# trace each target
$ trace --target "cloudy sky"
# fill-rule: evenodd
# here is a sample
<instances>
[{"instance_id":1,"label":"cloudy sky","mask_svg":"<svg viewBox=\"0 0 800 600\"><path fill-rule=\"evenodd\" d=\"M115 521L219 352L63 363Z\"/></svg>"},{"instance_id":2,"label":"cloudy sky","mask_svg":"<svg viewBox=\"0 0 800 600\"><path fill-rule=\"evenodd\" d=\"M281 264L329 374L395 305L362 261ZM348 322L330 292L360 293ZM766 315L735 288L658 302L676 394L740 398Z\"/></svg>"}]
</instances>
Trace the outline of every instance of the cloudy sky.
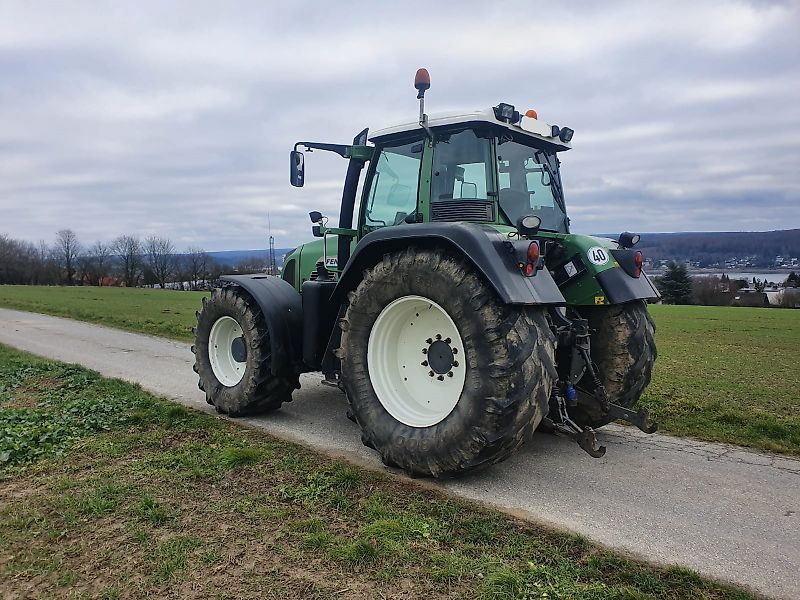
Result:
<instances>
[{"instance_id":1,"label":"cloudy sky","mask_svg":"<svg viewBox=\"0 0 800 600\"><path fill-rule=\"evenodd\" d=\"M278 247L289 247L309 238L308 210L336 214L346 162L333 155L318 152L307 158L306 188L296 189L288 185L288 151L299 138L346 143L363 127L377 128L416 117L413 75L418 66L428 67L433 85L427 96L428 112L491 106L501 101L537 110L542 120L574 128L573 150L562 155L563 180L575 232L726 230L767 230L800 226L800 2L458 2L231 2L40 2L1 0L0 5L0 232L31 240L52 239L59 228L71 227L86 244L130 232L170 236L181 249L195 244L211 250L265 247L268 212Z\"/></svg>"}]
</instances>

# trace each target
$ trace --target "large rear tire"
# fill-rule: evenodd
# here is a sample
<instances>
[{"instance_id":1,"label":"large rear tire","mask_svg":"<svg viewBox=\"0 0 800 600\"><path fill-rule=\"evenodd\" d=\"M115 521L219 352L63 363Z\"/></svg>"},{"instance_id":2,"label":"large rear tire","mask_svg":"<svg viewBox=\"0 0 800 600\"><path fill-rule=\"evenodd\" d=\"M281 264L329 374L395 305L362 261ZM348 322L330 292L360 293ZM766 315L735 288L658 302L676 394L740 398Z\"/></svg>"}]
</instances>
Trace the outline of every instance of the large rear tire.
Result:
<instances>
[{"instance_id":1,"label":"large rear tire","mask_svg":"<svg viewBox=\"0 0 800 600\"><path fill-rule=\"evenodd\" d=\"M271 411L290 401L292 390L299 386L298 382L272 375L270 368L270 347L269 334L261 309L248 293L235 286L214 289L209 298L204 298L202 310L197 314L196 338L192 350L195 355L194 371L199 375L198 387L205 392L208 403L214 405L217 411L235 417Z\"/></svg>"},{"instance_id":2,"label":"large rear tire","mask_svg":"<svg viewBox=\"0 0 800 600\"><path fill-rule=\"evenodd\" d=\"M629 408L634 408L651 379L652 371L657 355L654 335L656 327L647 309L647 302L640 300L625 304L590 308L580 312L588 319L591 330L591 356L599 371L600 378L611 402ZM587 377L578 385L578 407L570 409L570 416L578 424L595 428L608 424L614 419L600 414L595 400L581 389L592 389Z\"/></svg>"},{"instance_id":3,"label":"large rear tire","mask_svg":"<svg viewBox=\"0 0 800 600\"><path fill-rule=\"evenodd\" d=\"M528 439L546 414L551 387L555 379L554 354L555 341L542 308L505 305L464 259L441 250L411 248L387 256L367 273L351 297L343 320L340 356L344 386L365 444L378 450L384 463L415 475L452 476L501 461Z\"/></svg>"}]
</instances>

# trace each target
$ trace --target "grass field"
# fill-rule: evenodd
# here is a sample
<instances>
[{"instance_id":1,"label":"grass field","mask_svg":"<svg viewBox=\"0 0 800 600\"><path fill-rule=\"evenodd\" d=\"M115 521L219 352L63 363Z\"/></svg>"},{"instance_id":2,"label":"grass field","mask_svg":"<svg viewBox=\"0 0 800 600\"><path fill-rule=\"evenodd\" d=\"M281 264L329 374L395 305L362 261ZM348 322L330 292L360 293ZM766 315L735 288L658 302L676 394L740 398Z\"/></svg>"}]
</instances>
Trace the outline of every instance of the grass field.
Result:
<instances>
[{"instance_id":1,"label":"grass field","mask_svg":"<svg viewBox=\"0 0 800 600\"><path fill-rule=\"evenodd\" d=\"M746 599L749 593L703 579L685 569L657 567L622 557L580 538L523 522L386 475L363 471L300 447L152 397L133 385L103 378L83 368L46 361L0 346L0 589L2 597L139 598L166 597L263 598L471 598L488 599L537 598L630 599Z\"/></svg>"},{"instance_id":2,"label":"grass field","mask_svg":"<svg viewBox=\"0 0 800 600\"><path fill-rule=\"evenodd\" d=\"M199 309L203 292L183 292L168 290L98 287L0 286L0 306L60 316L186 341L192 340L191 328L195 325L195 312Z\"/></svg>"},{"instance_id":3,"label":"grass field","mask_svg":"<svg viewBox=\"0 0 800 600\"><path fill-rule=\"evenodd\" d=\"M800 311L773 309L655 305L650 308L658 328L656 336L659 355L651 384L643 399L663 431L708 440L729 442L764 450L800 455ZM60 288L16 286L0 286L0 306L60 315L188 341L202 294L167 291L112 288Z\"/></svg>"},{"instance_id":4,"label":"grass field","mask_svg":"<svg viewBox=\"0 0 800 600\"><path fill-rule=\"evenodd\" d=\"M657 326L656 340L659 354L651 383L644 395L642 404L650 409L664 431L715 441L730 442L765 450L800 455L800 310L721 307L656 305L649 307Z\"/></svg>"}]
</instances>

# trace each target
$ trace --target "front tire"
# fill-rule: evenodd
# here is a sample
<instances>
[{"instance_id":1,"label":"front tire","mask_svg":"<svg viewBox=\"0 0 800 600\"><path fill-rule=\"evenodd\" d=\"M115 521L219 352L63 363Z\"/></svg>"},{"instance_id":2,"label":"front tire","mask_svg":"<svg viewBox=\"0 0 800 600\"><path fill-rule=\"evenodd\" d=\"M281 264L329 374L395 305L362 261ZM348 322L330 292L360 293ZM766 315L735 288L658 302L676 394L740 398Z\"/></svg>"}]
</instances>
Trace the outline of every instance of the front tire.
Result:
<instances>
[{"instance_id":1,"label":"front tire","mask_svg":"<svg viewBox=\"0 0 800 600\"><path fill-rule=\"evenodd\" d=\"M291 392L300 385L295 381L273 376L270 370L270 344L268 330L261 310L251 296L239 288L232 286L213 290L210 298L204 298L202 310L197 314L196 338L192 350L195 355L194 371L199 375L198 387L205 392L208 403L213 405L218 412L236 417L276 410L285 402L291 401Z\"/></svg>"},{"instance_id":2,"label":"front tire","mask_svg":"<svg viewBox=\"0 0 800 600\"><path fill-rule=\"evenodd\" d=\"M554 339L542 308L505 305L464 259L439 250L409 248L405 251L387 255L369 271L353 293L342 324L341 350L342 376L353 413L362 430L363 442L377 450L386 464L416 475L451 476L501 461L528 439L547 412L549 395L554 379Z\"/></svg>"}]
</instances>

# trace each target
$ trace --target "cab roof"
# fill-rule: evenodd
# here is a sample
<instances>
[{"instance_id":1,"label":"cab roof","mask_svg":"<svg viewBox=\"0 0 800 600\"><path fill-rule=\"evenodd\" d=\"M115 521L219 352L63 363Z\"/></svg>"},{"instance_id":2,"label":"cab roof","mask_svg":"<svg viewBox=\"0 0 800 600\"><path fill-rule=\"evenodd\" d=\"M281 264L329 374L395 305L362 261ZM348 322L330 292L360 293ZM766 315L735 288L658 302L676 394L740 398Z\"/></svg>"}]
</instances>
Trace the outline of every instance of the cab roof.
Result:
<instances>
[{"instance_id":1,"label":"cab roof","mask_svg":"<svg viewBox=\"0 0 800 600\"><path fill-rule=\"evenodd\" d=\"M522 115L521 119L516 125L500 120L496 117L493 107L469 112L437 113L428 116L428 127L433 128L462 124L475 123L487 123L507 129L553 146L556 151L563 151L571 148L571 144L563 141L553 134L553 128L548 123ZM417 120L377 130L369 137L370 141L381 142L400 134L421 130L421 126Z\"/></svg>"}]
</instances>

